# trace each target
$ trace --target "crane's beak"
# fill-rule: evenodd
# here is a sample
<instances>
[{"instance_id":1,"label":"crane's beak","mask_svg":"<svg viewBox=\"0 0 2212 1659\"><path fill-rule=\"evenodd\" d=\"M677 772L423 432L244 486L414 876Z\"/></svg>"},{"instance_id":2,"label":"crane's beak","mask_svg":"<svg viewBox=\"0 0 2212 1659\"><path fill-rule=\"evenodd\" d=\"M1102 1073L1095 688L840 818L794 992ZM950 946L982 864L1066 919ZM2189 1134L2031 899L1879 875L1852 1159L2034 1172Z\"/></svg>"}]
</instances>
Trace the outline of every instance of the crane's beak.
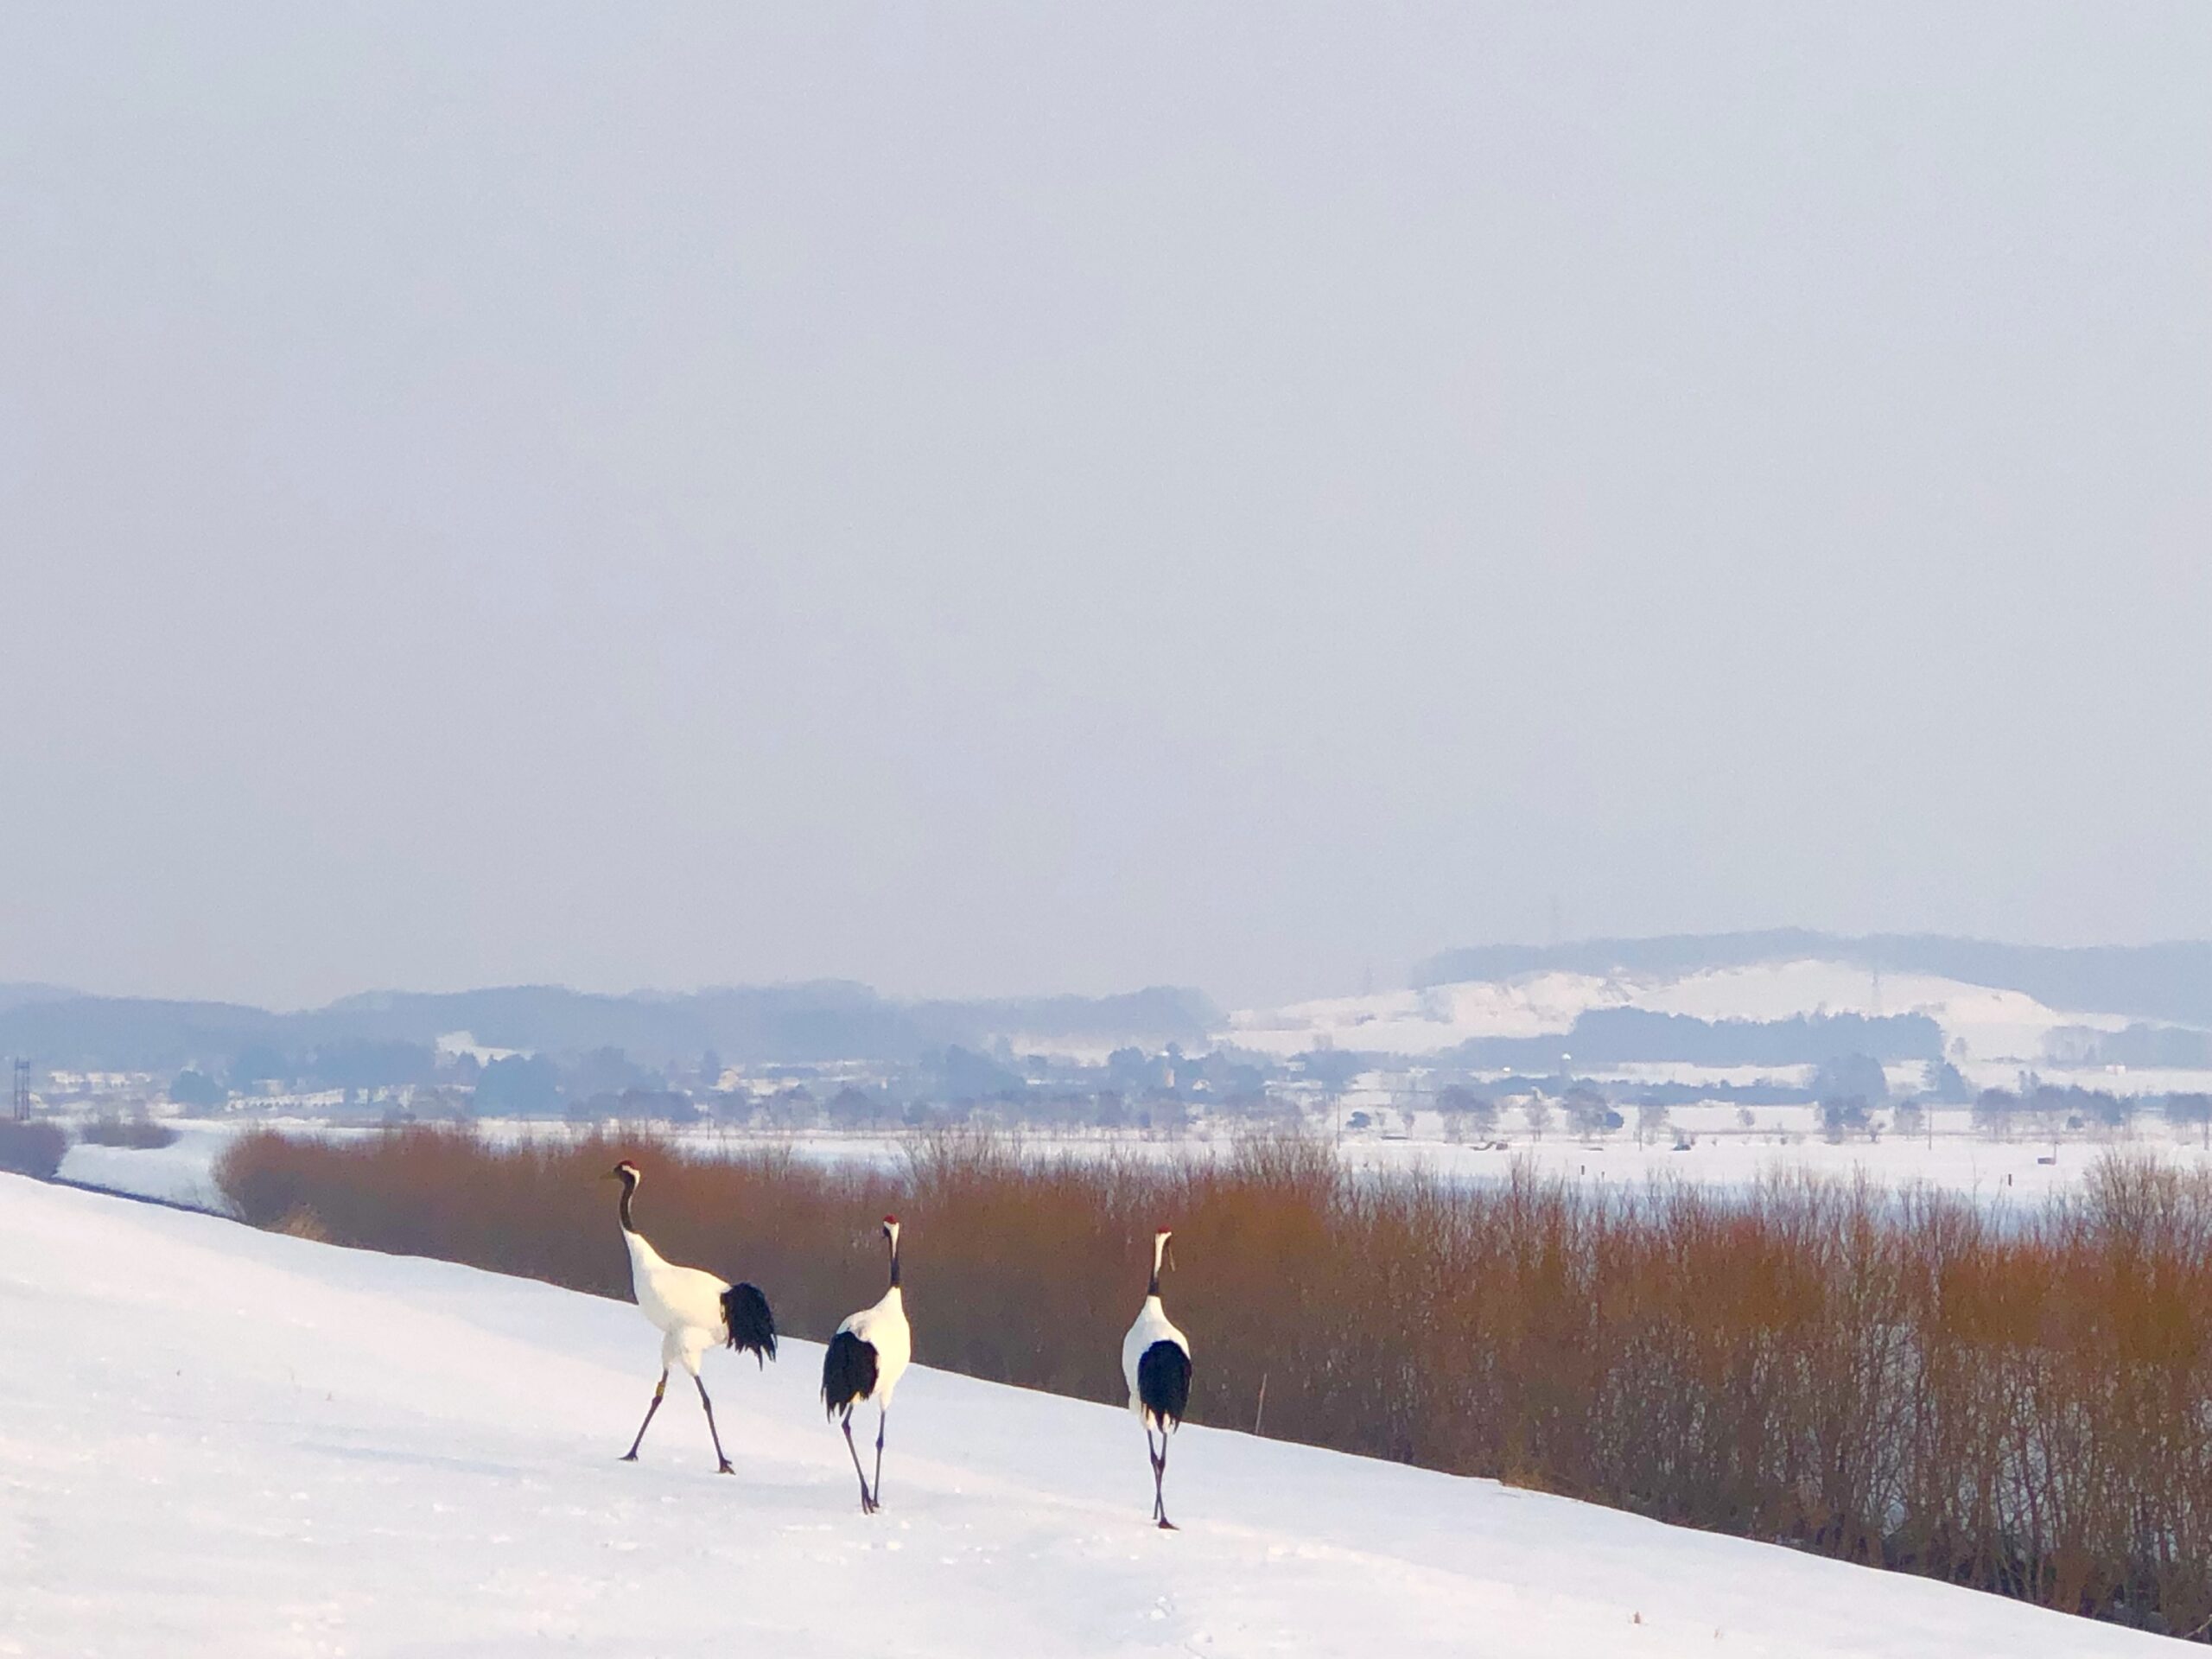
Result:
<instances>
[{"instance_id":1,"label":"crane's beak","mask_svg":"<svg viewBox=\"0 0 2212 1659\"><path fill-rule=\"evenodd\" d=\"M1172 1237L1165 1248L1165 1264L1168 1268L1173 1269L1174 1266L1174 1254Z\"/></svg>"}]
</instances>

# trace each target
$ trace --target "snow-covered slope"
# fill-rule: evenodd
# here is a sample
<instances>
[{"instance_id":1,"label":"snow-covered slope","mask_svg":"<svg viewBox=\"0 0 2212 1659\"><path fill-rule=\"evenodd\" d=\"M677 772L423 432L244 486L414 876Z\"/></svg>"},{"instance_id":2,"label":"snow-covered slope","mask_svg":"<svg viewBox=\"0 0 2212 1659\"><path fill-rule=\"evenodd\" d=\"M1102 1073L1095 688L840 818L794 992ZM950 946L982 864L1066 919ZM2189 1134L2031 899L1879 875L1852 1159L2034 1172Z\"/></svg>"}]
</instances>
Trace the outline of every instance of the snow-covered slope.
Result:
<instances>
[{"instance_id":1,"label":"snow-covered slope","mask_svg":"<svg viewBox=\"0 0 2212 1659\"><path fill-rule=\"evenodd\" d=\"M1404 1054L1431 1053L1478 1037L1525 1037L1568 1030L1579 1014L1592 1007L1629 1006L1632 992L1625 981L1567 972L1545 972L1506 981L1468 982L1309 1001L1232 1014L1217 1039L1263 1052L1288 1055L1313 1048L1324 1039L1337 1047Z\"/></svg>"},{"instance_id":2,"label":"snow-covered slope","mask_svg":"<svg viewBox=\"0 0 2212 1659\"><path fill-rule=\"evenodd\" d=\"M2037 1064L2050 1031L2064 1026L2118 1031L2130 1022L2117 1016L2050 1009L2024 993L1923 975L1876 975L1850 963L1801 960L1709 970L1678 976L1542 972L1503 981L1456 983L1357 997L1327 999L1232 1014L1220 1039L1263 1052L1286 1055L1313 1048L1325 1039L1336 1047L1409 1055L1431 1054L1472 1039L1563 1033L1588 1009L1634 1007L1707 1019L1768 1020L1817 1014L1927 1014L1976 1061Z\"/></svg>"},{"instance_id":3,"label":"snow-covered slope","mask_svg":"<svg viewBox=\"0 0 2212 1659\"><path fill-rule=\"evenodd\" d=\"M1178 1440L1168 1489L1181 1534L1153 1531L1140 1432L1127 1414L916 1370L899 1393L880 1517L859 1515L849 1467L815 1399L820 1348L795 1341L765 1376L722 1355L709 1371L736 1478L716 1478L697 1409L673 1393L635 1466L618 1463L656 1372L654 1336L629 1306L443 1264L340 1250L202 1217L0 1176L0 1652L16 1655L736 1655L1443 1654L1483 1656L2092 1656L2165 1650L2158 1641L1934 1583L1654 1524L1560 1499L1226 1433L1190 1429ZM927 1304L912 1310L926 1359Z\"/></svg>"}]
</instances>

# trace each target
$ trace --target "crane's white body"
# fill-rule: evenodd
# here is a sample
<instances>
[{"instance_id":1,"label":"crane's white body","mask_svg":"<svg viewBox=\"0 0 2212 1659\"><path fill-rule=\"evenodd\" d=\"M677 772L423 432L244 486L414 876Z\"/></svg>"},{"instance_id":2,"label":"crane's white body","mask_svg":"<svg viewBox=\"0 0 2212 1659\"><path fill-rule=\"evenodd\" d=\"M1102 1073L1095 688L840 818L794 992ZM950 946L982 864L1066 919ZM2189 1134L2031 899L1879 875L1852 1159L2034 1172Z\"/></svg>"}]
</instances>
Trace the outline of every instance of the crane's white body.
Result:
<instances>
[{"instance_id":1,"label":"crane's white body","mask_svg":"<svg viewBox=\"0 0 2212 1659\"><path fill-rule=\"evenodd\" d=\"M1166 1317L1160 1295L1148 1294L1136 1319L1123 1339L1122 1361L1131 1409L1150 1426L1157 1426L1166 1433L1176 1426L1149 1414L1140 1397L1139 1365L1143 1355L1157 1342L1166 1341L1180 1349L1187 1360L1191 1352L1188 1338Z\"/></svg>"},{"instance_id":2,"label":"crane's white body","mask_svg":"<svg viewBox=\"0 0 2212 1659\"><path fill-rule=\"evenodd\" d=\"M876 1305L850 1315L837 1328L838 1333L849 1333L873 1348L876 1357L876 1382L867 1397L886 1410L912 1356L912 1332L903 1305L903 1289L893 1284Z\"/></svg>"},{"instance_id":3,"label":"crane's white body","mask_svg":"<svg viewBox=\"0 0 2212 1659\"><path fill-rule=\"evenodd\" d=\"M824 1351L823 1397L828 1414L837 1419L858 1478L863 1514L874 1514L879 1510L888 1406L912 1356L912 1334L903 1303L899 1255L899 1224L895 1217L885 1216L882 1229L888 1248L889 1286L879 1302L842 1320ZM870 1399L879 1406L874 1481L871 1484L852 1437L851 1419L855 1404Z\"/></svg>"},{"instance_id":4,"label":"crane's white body","mask_svg":"<svg viewBox=\"0 0 2212 1659\"><path fill-rule=\"evenodd\" d=\"M633 1295L641 1313L663 1333L662 1363L664 1369L679 1364L696 1379L700 1376L704 1351L726 1341L728 1334L721 1299L732 1287L707 1271L669 1263L640 1233L625 1228L624 1236L631 1261Z\"/></svg>"},{"instance_id":5,"label":"crane's white body","mask_svg":"<svg viewBox=\"0 0 2212 1659\"><path fill-rule=\"evenodd\" d=\"M1169 1440L1187 1406L1192 1370L1190 1343L1166 1314L1160 1295L1160 1273L1172 1230L1161 1228L1155 1235L1151 1276L1140 1313L1124 1338L1121 1357L1131 1408L1144 1428L1155 1490L1153 1518L1162 1530L1176 1530L1164 1510L1164 1479ZM1180 1365L1160 1357L1148 1368L1146 1363L1164 1347L1180 1357ZM1160 1433L1156 1446L1153 1440L1155 1427ZM1153 1398L1145 1398L1148 1382Z\"/></svg>"},{"instance_id":6,"label":"crane's white body","mask_svg":"<svg viewBox=\"0 0 2212 1659\"><path fill-rule=\"evenodd\" d=\"M776 1350L772 1314L761 1294L752 1285L735 1287L703 1270L669 1263L635 1227L631 1207L642 1177L636 1165L626 1160L611 1174L624 1184L618 1215L632 1269L633 1296L641 1313L661 1333L661 1372L650 1404L625 1461L636 1461L645 1433L662 1402L670 1370L678 1365L692 1378L706 1415L720 1473L735 1472L721 1446L701 1368L706 1349L726 1343L756 1354L764 1364Z\"/></svg>"}]
</instances>

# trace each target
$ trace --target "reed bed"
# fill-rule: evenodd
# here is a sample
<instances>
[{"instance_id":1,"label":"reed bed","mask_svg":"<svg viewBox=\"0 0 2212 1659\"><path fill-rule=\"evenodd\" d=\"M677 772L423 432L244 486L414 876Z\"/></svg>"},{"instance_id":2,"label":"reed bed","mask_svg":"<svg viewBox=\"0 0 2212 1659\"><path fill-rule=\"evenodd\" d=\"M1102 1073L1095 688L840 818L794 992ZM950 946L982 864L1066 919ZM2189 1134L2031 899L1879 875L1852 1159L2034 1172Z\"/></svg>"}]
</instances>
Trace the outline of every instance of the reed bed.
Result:
<instances>
[{"instance_id":1,"label":"reed bed","mask_svg":"<svg viewBox=\"0 0 2212 1659\"><path fill-rule=\"evenodd\" d=\"M1192 1421L1567 1494L1659 1518L1943 1579L2083 1614L2201 1638L2212 1615L2212 1179L2140 1160L2107 1160L2070 1195L2003 1218L1943 1192L1789 1177L1730 1194L1672 1184L1607 1194L1521 1169L1496 1185L1348 1174L1326 1145L1274 1139L1187 1163L1024 1157L1018 1143L982 1135L921 1139L896 1168L822 1165L778 1150L720 1156L638 1134L594 1133L496 1146L461 1130L412 1127L359 1141L244 1135L218 1166L219 1183L245 1219L353 1245L441 1257L619 1297L628 1286L610 1190L594 1180L626 1155L645 1167L639 1221L667 1255L760 1284L790 1332L818 1339L880 1291L876 1216L900 1214L918 1360L981 1377L1102 1401L1119 1397L1117 1343L1141 1293L1153 1227L1173 1224L1183 1272L1170 1276L1169 1303L1198 1355Z\"/></svg>"}]
</instances>

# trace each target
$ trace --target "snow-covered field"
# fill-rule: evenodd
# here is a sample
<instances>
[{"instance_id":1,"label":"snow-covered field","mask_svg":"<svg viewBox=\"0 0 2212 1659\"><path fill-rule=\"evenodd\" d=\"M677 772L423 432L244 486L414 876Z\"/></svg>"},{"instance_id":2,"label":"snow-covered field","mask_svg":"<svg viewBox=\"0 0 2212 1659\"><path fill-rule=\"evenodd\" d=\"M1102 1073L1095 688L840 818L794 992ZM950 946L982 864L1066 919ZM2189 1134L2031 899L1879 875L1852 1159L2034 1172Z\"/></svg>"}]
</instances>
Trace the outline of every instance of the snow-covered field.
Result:
<instances>
[{"instance_id":1,"label":"snow-covered field","mask_svg":"<svg viewBox=\"0 0 2212 1659\"><path fill-rule=\"evenodd\" d=\"M168 1124L179 1136L173 1146L156 1148L117 1147L77 1142L67 1148L58 1173L65 1180L219 1212L226 1208L213 1174L213 1164L238 1130L236 1123L172 1120Z\"/></svg>"},{"instance_id":2,"label":"snow-covered field","mask_svg":"<svg viewBox=\"0 0 2212 1659\"><path fill-rule=\"evenodd\" d=\"M1801 1172L1844 1179L1863 1176L1891 1188L1923 1181L1986 1202L2025 1205L2073 1186L2109 1147L2186 1167L2212 1167L2212 1150L2150 1118L2130 1137L2107 1141L2073 1137L2057 1144L2024 1137L2002 1143L1970 1132L1966 1109L1937 1109L1933 1136L1897 1136L1829 1144L1813 1133L1809 1108L1758 1108L1757 1132L1742 1130L1731 1107L1675 1108L1669 1125L1689 1131L1694 1145L1675 1152L1672 1130L1640 1145L1629 1129L1589 1142L1556 1128L1541 1140L1509 1123L1503 1151L1447 1143L1426 1120L1417 1139L1385 1139L1372 1134L1347 1136L1338 1149L1349 1168L1387 1172L1422 1171L1454 1179L1498 1179L1521 1163L1545 1173L1602 1185L1639 1185L1656 1179L1744 1188L1767 1176ZM176 1122L181 1139L170 1147L144 1150L73 1145L59 1172L67 1180L224 1213L227 1208L212 1174L213 1162L243 1122ZM905 1156L911 1142L898 1135L809 1134L785 1137L707 1128L663 1132L703 1149L741 1150L786 1145L810 1159L891 1164ZM1033 1134L1020 1137L1020 1145L1037 1155L1205 1157L1233 1147L1234 1136L1183 1140L1092 1135L1061 1138ZM565 1125L495 1120L482 1128L495 1139L566 1135ZM265 1125L299 1135L377 1134L292 1119Z\"/></svg>"},{"instance_id":3,"label":"snow-covered field","mask_svg":"<svg viewBox=\"0 0 2212 1659\"><path fill-rule=\"evenodd\" d=\"M885 1513L861 1517L846 1454L816 1402L820 1347L794 1341L766 1375L721 1355L709 1370L736 1478L715 1477L699 1413L673 1390L636 1466L618 1462L656 1374L656 1338L627 1306L446 1264L347 1250L0 1175L0 1653L26 1656L606 1655L1125 1655L1821 1656L1994 1655L2045 1659L2165 1650L2158 1640L1935 1583L1642 1521L1567 1500L1219 1432L1189 1429L1177 1440L1168 1494L1182 1533L1154 1531L1139 1430L1126 1413L916 1370L899 1392L887 1463ZM926 1361L927 1305L912 1310Z\"/></svg>"}]
</instances>

